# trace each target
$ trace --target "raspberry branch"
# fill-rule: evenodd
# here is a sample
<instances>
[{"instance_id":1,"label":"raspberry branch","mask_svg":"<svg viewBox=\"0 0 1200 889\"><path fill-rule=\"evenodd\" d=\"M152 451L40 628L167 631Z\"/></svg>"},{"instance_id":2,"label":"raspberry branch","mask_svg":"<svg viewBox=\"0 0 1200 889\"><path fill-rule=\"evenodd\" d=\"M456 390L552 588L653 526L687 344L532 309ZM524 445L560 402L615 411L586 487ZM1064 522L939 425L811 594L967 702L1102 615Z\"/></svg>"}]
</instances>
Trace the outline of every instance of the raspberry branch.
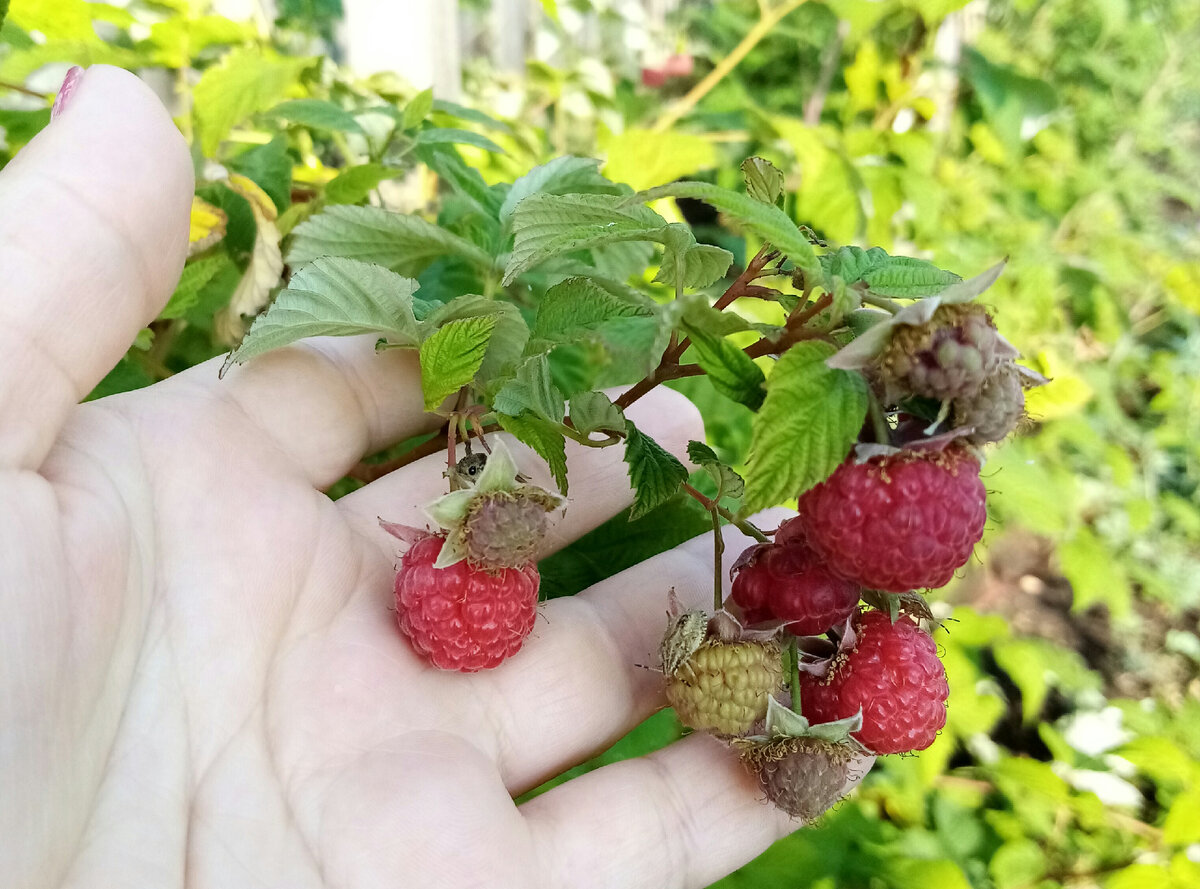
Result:
<instances>
[{"instance_id":1,"label":"raspberry branch","mask_svg":"<svg viewBox=\"0 0 1200 889\"><path fill-rule=\"evenodd\" d=\"M793 635L788 646L789 685L791 693L791 709L797 714L801 713L800 700L799 655L798 643Z\"/></svg>"},{"instance_id":2,"label":"raspberry branch","mask_svg":"<svg viewBox=\"0 0 1200 889\"><path fill-rule=\"evenodd\" d=\"M739 519L731 512L703 494L685 481L682 485L682 489L708 510L716 512L720 517L760 543L771 543L770 539L752 523L747 520Z\"/></svg>"}]
</instances>

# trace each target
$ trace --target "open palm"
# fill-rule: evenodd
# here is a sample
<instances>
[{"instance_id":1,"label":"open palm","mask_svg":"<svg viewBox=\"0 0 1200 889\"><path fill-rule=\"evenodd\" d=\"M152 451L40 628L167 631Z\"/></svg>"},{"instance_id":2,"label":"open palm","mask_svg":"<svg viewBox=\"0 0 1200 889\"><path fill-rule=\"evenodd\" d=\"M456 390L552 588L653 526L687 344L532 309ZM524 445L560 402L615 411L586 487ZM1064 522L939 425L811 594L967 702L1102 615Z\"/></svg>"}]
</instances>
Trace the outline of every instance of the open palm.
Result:
<instances>
[{"instance_id":1,"label":"open palm","mask_svg":"<svg viewBox=\"0 0 1200 889\"><path fill-rule=\"evenodd\" d=\"M697 735L648 757L600 769L517 807L513 797L602 749L660 705L659 679L634 665L652 659L669 586L699 604L711 579L710 544L701 540L643 564L578 596L549 602L523 652L494 671L471 675L438 672L414 655L389 614L397 542L379 528L377 517L420 525L420 508L445 487L436 458L406 467L335 503L320 493L365 454L428 428L412 356L394 350L377 356L368 340L316 340L257 359L219 382L212 362L140 391L78 406L170 293L185 255L192 174L187 149L154 96L130 74L99 66L86 73L65 110L0 176L0 813L0 869L17 886L243 887L702 886L742 863L797 825L761 803L754 783L718 743ZM631 499L617 448L571 453L572 499L547 551L603 522ZM702 432L688 403L666 391L646 398L630 413L650 434L675 446ZM537 461L518 449L525 471L538 475Z\"/></svg>"}]
</instances>

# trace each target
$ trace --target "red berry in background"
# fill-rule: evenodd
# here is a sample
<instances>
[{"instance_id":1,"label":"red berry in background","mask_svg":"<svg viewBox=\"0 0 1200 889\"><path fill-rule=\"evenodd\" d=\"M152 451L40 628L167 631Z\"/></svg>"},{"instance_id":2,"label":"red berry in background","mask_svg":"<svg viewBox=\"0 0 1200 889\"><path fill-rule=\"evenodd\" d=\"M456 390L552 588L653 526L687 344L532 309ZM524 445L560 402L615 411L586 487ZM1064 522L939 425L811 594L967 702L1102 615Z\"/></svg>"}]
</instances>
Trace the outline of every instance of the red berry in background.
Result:
<instances>
[{"instance_id":1,"label":"red berry in background","mask_svg":"<svg viewBox=\"0 0 1200 889\"><path fill-rule=\"evenodd\" d=\"M812 550L791 529L786 533L781 527L775 543L760 545L745 565L738 570L732 583L731 598L741 608L749 624L774 619L788 621L788 630L796 635L818 635L843 622L853 613L859 601L860 589L858 585L832 574L820 561Z\"/></svg>"},{"instance_id":2,"label":"red berry in background","mask_svg":"<svg viewBox=\"0 0 1200 889\"><path fill-rule=\"evenodd\" d=\"M517 652L535 624L540 576L534 564L494 571L475 570L465 560L440 569L433 566L443 545L443 537L429 535L418 540L403 557L394 588L399 628L408 636L416 650L441 669L471 672L492 668Z\"/></svg>"},{"instance_id":3,"label":"red berry in background","mask_svg":"<svg viewBox=\"0 0 1200 889\"><path fill-rule=\"evenodd\" d=\"M945 671L932 638L907 616L900 616L894 625L887 614L879 611L866 611L855 621L856 647L835 657L829 673L824 677L801 674L801 699L802 714L815 725L855 715L862 708L863 726L852 736L877 755L921 750L931 745L946 721L946 702L949 692Z\"/></svg>"},{"instance_id":4,"label":"red berry in background","mask_svg":"<svg viewBox=\"0 0 1200 889\"><path fill-rule=\"evenodd\" d=\"M985 495L978 460L966 449L954 444L942 451L903 451L857 463L851 455L829 478L800 496L798 513L809 545L832 571L867 588L896 592L944 586L969 558L984 529L986 520Z\"/></svg>"}]
</instances>

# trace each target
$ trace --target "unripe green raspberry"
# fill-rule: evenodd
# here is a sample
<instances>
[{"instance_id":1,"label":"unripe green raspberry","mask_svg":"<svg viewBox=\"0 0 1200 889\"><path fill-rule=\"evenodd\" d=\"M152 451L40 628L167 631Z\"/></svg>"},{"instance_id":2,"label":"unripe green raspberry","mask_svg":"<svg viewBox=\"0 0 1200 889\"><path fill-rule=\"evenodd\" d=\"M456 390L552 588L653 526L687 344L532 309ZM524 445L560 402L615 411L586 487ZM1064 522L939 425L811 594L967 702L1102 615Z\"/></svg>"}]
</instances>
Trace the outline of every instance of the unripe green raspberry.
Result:
<instances>
[{"instance_id":1,"label":"unripe green raspberry","mask_svg":"<svg viewBox=\"0 0 1200 889\"><path fill-rule=\"evenodd\" d=\"M953 403L953 423L955 427L973 426L975 431L966 439L975 445L1000 441L1014 430L1024 415L1025 400L1022 381L1014 363L1010 361L1002 364L995 374L989 377L975 396L955 399Z\"/></svg>"},{"instance_id":2,"label":"unripe green raspberry","mask_svg":"<svg viewBox=\"0 0 1200 889\"><path fill-rule=\"evenodd\" d=\"M810 821L820 816L840 799L849 777L854 755L846 746L810 737L798 738L783 738L765 743L738 744L743 762L755 773L767 797L779 808L794 817Z\"/></svg>"},{"instance_id":3,"label":"unripe green raspberry","mask_svg":"<svg viewBox=\"0 0 1200 889\"><path fill-rule=\"evenodd\" d=\"M898 325L880 358L879 373L890 389L905 393L942 400L973 397L998 366L1003 356L1002 341L986 309L974 304L940 305L927 323L919 326Z\"/></svg>"},{"instance_id":4,"label":"unripe green raspberry","mask_svg":"<svg viewBox=\"0 0 1200 889\"><path fill-rule=\"evenodd\" d=\"M549 526L549 514L561 503L560 499L533 485L521 485L510 491L495 491L479 494L471 503L462 526L467 558L472 565L487 570L523 565L533 561Z\"/></svg>"},{"instance_id":5,"label":"unripe green raspberry","mask_svg":"<svg viewBox=\"0 0 1200 889\"><path fill-rule=\"evenodd\" d=\"M749 731L766 714L768 699L782 685L782 670L779 647L773 643L745 641L729 643L712 640L703 644L667 679L667 699L685 725L721 735L738 735Z\"/></svg>"}]
</instances>

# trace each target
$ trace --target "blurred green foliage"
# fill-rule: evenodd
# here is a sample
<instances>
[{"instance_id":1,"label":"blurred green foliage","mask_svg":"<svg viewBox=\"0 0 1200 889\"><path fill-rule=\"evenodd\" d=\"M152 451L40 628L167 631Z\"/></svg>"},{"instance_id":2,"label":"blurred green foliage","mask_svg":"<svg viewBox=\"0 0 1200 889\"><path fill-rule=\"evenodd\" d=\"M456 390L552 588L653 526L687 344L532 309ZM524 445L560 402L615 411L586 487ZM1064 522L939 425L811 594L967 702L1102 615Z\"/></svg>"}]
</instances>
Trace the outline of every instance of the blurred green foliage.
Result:
<instances>
[{"instance_id":1,"label":"blurred green foliage","mask_svg":"<svg viewBox=\"0 0 1200 889\"><path fill-rule=\"evenodd\" d=\"M265 236L278 240L323 204L380 201L452 222L467 209L437 187L447 176L485 192L563 151L606 157L606 175L641 188L682 175L740 188L740 159L757 153L786 170L785 209L831 244L877 244L970 276L1007 255L1010 266L988 297L1000 326L1052 383L1031 394L1026 435L991 454L987 468L992 522L978 564L943 594L941 644L952 687L948 726L934 746L918 755L881 761L854 798L719 884L732 887L1200 887L1200 74L1200 5L1146 0L990 0L976 3L843 0L803 3L754 41L760 16L789 4L734 0L685 4L662 33L659 59L643 64L571 29L590 8L606 28L621 28L619 12L608 2L546 3L541 28L561 45L557 60L531 62L527 78L513 81L474 61L465 81L481 107L511 109L509 121L431 99L388 76L354 78L323 58L337 2L283 2L278 27L229 22L186 0L137 0L121 7L75 0L14 0L0 35L0 166L47 122L49 93L69 64L113 63L142 71L160 87L193 147L203 198L227 214L226 236L191 260L172 304L94 395L140 386L224 352L270 288L240 313L227 308ZM542 564L547 593L564 596L705 529L706 514L687 500L631 525L621 516ZM695 377L674 384L700 405L712 444L731 462L745 461L751 415ZM759 246L717 217L683 202L668 211L742 260ZM680 730L665 712L584 769L670 743ZM435 262L421 276L423 292L464 292L474 286L453 263ZM244 174L267 194L278 216L267 220L226 177ZM704 90L703 78L740 47L745 58ZM669 54L690 62L664 74Z\"/></svg>"}]
</instances>

